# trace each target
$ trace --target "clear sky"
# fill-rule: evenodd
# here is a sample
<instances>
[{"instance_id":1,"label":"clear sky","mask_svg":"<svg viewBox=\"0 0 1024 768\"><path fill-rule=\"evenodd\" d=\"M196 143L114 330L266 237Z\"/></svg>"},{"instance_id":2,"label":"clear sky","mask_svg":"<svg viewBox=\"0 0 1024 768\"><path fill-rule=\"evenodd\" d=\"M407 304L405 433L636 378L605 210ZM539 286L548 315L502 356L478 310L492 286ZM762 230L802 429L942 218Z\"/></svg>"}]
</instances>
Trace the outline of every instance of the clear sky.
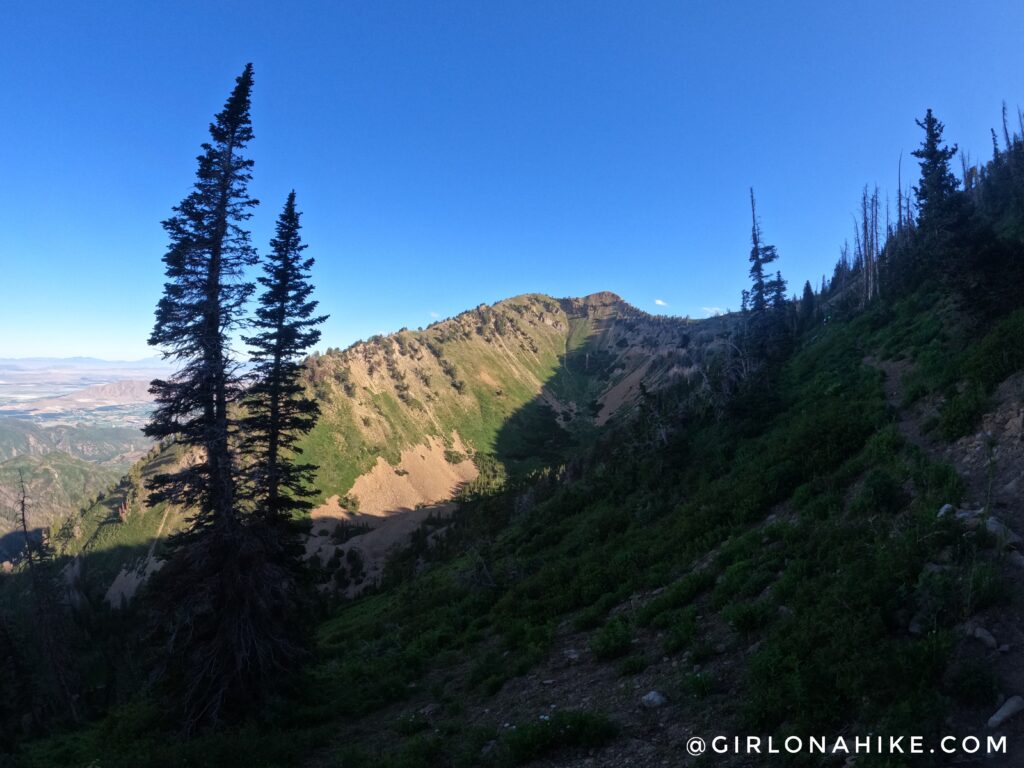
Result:
<instances>
[{"instance_id":1,"label":"clear sky","mask_svg":"<svg viewBox=\"0 0 1024 768\"><path fill-rule=\"evenodd\" d=\"M909 155L920 139L914 121L929 105L946 125L946 137L979 158L991 154L989 128L999 123L1001 103L1024 104L1024 2L704 2L496 1L180 2L5 0L0 7L0 357L38 355L136 358L152 354L146 343L162 282L163 232L159 223L189 190L206 127L246 62L254 62L254 194L263 201L253 225L255 243L263 249L289 189L297 190L321 305L330 315L322 346L341 346L374 333L419 326L478 304L533 290L564 297L611 289L644 310L699 317L717 308L736 308L746 280L749 228L748 187L755 187L765 238L776 245L792 291L831 268L865 183L877 183L895 198L897 163L902 151L905 181L917 172Z\"/></svg>"}]
</instances>

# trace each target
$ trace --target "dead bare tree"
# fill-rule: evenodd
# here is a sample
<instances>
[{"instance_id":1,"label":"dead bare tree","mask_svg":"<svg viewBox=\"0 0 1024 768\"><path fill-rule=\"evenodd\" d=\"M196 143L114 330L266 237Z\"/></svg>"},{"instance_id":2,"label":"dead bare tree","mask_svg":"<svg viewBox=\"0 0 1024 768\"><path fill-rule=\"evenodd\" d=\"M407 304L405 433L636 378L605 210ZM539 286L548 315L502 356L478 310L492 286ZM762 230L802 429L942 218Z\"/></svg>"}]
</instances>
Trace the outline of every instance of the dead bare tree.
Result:
<instances>
[{"instance_id":1,"label":"dead bare tree","mask_svg":"<svg viewBox=\"0 0 1024 768\"><path fill-rule=\"evenodd\" d=\"M38 542L32 540L27 523L28 494L23 472L19 471L19 487L18 512L25 543L25 560L34 606L35 629L43 664L39 677L45 687L53 690L48 692L63 705L72 721L76 723L81 721L77 700L77 682L70 663L65 634L62 628L61 608L52 570L52 556L44 537Z\"/></svg>"}]
</instances>

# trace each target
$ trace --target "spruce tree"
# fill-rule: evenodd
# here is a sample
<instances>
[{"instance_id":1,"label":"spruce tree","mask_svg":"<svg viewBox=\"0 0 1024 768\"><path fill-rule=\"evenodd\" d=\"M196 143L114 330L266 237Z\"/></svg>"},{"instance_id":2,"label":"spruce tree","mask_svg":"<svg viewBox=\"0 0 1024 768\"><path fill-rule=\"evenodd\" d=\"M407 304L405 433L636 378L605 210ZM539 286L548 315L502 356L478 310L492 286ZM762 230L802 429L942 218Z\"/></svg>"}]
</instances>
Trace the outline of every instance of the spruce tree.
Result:
<instances>
[{"instance_id":1,"label":"spruce tree","mask_svg":"<svg viewBox=\"0 0 1024 768\"><path fill-rule=\"evenodd\" d=\"M816 298L813 289L808 279L804 284L802 295L799 306L799 312L800 324L804 327L808 327L814 318Z\"/></svg>"},{"instance_id":2,"label":"spruce tree","mask_svg":"<svg viewBox=\"0 0 1024 768\"><path fill-rule=\"evenodd\" d=\"M158 405L144 433L158 439L170 438L202 452L202 459L173 473L159 474L152 483L159 496L184 505L195 513L189 536L199 536L209 528L228 536L239 524L235 495L235 457L231 444L230 406L241 390L236 364L230 354L229 335L240 327L244 304L255 287L243 279L243 269L257 261L245 224L258 202L249 196L247 188L253 163L240 154L253 136L249 113L253 74L251 64L246 67L224 107L209 128L211 141L203 144L194 189L162 224L171 241L164 258L166 281L149 344L163 348L163 357L181 364L174 378L152 381L151 389Z\"/></svg>"},{"instance_id":3,"label":"spruce tree","mask_svg":"<svg viewBox=\"0 0 1024 768\"><path fill-rule=\"evenodd\" d=\"M149 585L159 649L156 676L170 705L179 711L185 732L246 716L255 711L300 655L289 626L292 584L278 558L273 534L248 515L238 487L237 409L243 385L230 349L231 338L241 327L245 302L254 290L243 271L257 260L245 224L257 202L247 194L253 163L242 154L253 135L249 116L253 72L248 64L226 103L209 128L211 140L202 146L194 188L163 224L171 243L164 257L167 280L149 343L163 348L164 357L181 365L175 377L151 383L158 405L145 433L160 439L172 438L187 449L180 468L153 478L154 499L171 501L190 511L189 526L171 538L166 563Z\"/></svg>"},{"instance_id":4,"label":"spruce tree","mask_svg":"<svg viewBox=\"0 0 1024 768\"><path fill-rule=\"evenodd\" d=\"M950 161L956 154L958 150L957 146L947 147L942 144L943 124L933 115L932 110L928 108L924 120L916 120L917 125L925 131L925 137L920 148L911 153L920 161L921 176L918 186L914 187L922 228L928 230L943 226L950 210L959 182L950 167Z\"/></svg>"},{"instance_id":5,"label":"spruce tree","mask_svg":"<svg viewBox=\"0 0 1024 768\"><path fill-rule=\"evenodd\" d=\"M782 276L780 271L777 271L773 279L767 283L767 288L770 299L770 305L773 310L780 310L785 308L786 304L786 296L787 282Z\"/></svg>"},{"instance_id":6,"label":"spruce tree","mask_svg":"<svg viewBox=\"0 0 1024 768\"><path fill-rule=\"evenodd\" d=\"M753 188L750 193L752 220L752 246L749 259L751 264L750 270L751 286L749 294L749 309L755 313L761 313L767 308L772 299L772 281L765 278L765 267L777 259L777 253L774 246L763 244L759 224L757 219L755 198Z\"/></svg>"},{"instance_id":7,"label":"spruce tree","mask_svg":"<svg viewBox=\"0 0 1024 768\"><path fill-rule=\"evenodd\" d=\"M308 277L315 260L302 254L306 247L300 238L300 214L295 207L295 194L292 190L277 221L276 236L270 241L271 251L264 264L264 275L257 279L264 288L253 325L257 332L244 340L250 347L254 381L244 400L246 415L243 421L244 451L249 464L247 493L254 506L254 513L274 525L287 523L290 513L309 509L310 485L315 466L295 463L297 440L314 426L319 410L317 403L306 395L300 378L301 360L321 336L317 328L327 317L314 315L318 302L310 299L313 289Z\"/></svg>"}]
</instances>

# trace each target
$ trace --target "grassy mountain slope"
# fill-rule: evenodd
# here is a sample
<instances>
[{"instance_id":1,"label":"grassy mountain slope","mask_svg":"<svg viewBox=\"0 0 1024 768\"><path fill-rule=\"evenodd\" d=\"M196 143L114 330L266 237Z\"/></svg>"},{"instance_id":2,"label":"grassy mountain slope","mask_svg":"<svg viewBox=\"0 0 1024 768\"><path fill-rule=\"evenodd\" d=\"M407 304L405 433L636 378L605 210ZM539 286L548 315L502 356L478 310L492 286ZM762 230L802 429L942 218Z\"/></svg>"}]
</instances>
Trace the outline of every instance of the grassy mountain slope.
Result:
<instances>
[{"instance_id":1,"label":"grassy mountain slope","mask_svg":"<svg viewBox=\"0 0 1024 768\"><path fill-rule=\"evenodd\" d=\"M78 426L44 426L28 420L0 416L0 538L0 559L9 558L21 549L21 539L12 533L16 527L15 512L19 495L19 476L25 477L28 493L28 521L31 528L48 527L73 514L89 503L105 488L116 481L152 444L137 428Z\"/></svg>"},{"instance_id":2,"label":"grassy mountain slope","mask_svg":"<svg viewBox=\"0 0 1024 768\"><path fill-rule=\"evenodd\" d=\"M636 398L641 377L653 388L690 366L699 340L690 336L700 324L686 320L655 318L633 308L611 293L600 293L580 299L558 300L539 295L526 295L479 307L420 331L403 331L309 359L306 378L323 410L320 422L302 445L309 459L320 467L316 484L323 497L346 494L358 476L371 469L379 456L396 466L402 450L437 435L450 446L455 432L473 452L492 454L514 471L533 468L559 455L562 449L592 432L597 415L604 420ZM714 336L707 330L699 341L707 344ZM611 392L615 400L606 404L600 399Z\"/></svg>"},{"instance_id":3,"label":"grassy mountain slope","mask_svg":"<svg viewBox=\"0 0 1024 768\"><path fill-rule=\"evenodd\" d=\"M37 456L56 451L63 452L76 458L92 462L120 464L122 469L139 455L150 447L151 443L136 427L74 426L61 425L44 426L32 421L4 416L0 418L0 461L27 455Z\"/></svg>"},{"instance_id":4,"label":"grassy mountain slope","mask_svg":"<svg viewBox=\"0 0 1024 768\"><path fill-rule=\"evenodd\" d=\"M28 524L31 529L45 528L84 505L121 476L122 470L113 467L99 466L62 452L52 452L41 455L16 457L0 463L0 559L10 558L23 548L16 511L20 494L19 477L25 478L28 502Z\"/></svg>"}]
</instances>

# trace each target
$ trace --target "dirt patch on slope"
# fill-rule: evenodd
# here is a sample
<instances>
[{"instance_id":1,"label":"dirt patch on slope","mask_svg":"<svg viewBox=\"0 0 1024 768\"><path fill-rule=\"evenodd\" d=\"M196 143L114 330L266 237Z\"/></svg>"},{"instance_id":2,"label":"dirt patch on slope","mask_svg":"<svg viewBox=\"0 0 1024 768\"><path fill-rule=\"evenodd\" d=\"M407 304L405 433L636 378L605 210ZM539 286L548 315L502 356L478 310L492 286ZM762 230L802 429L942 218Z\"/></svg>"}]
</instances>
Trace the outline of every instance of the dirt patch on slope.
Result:
<instances>
[{"instance_id":1,"label":"dirt patch on slope","mask_svg":"<svg viewBox=\"0 0 1024 768\"><path fill-rule=\"evenodd\" d=\"M605 425L618 410L627 403L632 402L639 396L639 388L647 373L650 363L647 361L628 374L604 393L599 399L601 407L596 419L596 425L601 426Z\"/></svg>"},{"instance_id":2,"label":"dirt patch on slope","mask_svg":"<svg viewBox=\"0 0 1024 768\"><path fill-rule=\"evenodd\" d=\"M431 437L428 442L402 451L400 464L395 468L379 457L373 469L358 478L349 493L359 500L359 509L362 514L385 516L404 510L414 509L419 505L430 504L450 499L461 485L476 478L478 473L472 461L466 459L456 464L449 463L445 456L445 447L439 438ZM465 449L455 437L456 450L461 453Z\"/></svg>"},{"instance_id":3,"label":"dirt patch on slope","mask_svg":"<svg viewBox=\"0 0 1024 768\"><path fill-rule=\"evenodd\" d=\"M429 517L447 518L456 506L450 502L461 486L477 477L479 471L470 459L451 464L447 459L444 443L437 437L430 437L427 443L403 450L399 466L393 467L380 457L372 470L357 479L349 494L359 500L359 512L344 509L338 496L333 496L311 512L313 525L306 543L306 558L318 558L321 565L346 560L351 549L357 552L362 565L360 576L343 589L350 597L380 579L388 556L394 549L407 544L414 531ZM364 526L370 530L338 543L334 535L340 526ZM452 439L454 451L464 454L465 446L455 433Z\"/></svg>"}]
</instances>

